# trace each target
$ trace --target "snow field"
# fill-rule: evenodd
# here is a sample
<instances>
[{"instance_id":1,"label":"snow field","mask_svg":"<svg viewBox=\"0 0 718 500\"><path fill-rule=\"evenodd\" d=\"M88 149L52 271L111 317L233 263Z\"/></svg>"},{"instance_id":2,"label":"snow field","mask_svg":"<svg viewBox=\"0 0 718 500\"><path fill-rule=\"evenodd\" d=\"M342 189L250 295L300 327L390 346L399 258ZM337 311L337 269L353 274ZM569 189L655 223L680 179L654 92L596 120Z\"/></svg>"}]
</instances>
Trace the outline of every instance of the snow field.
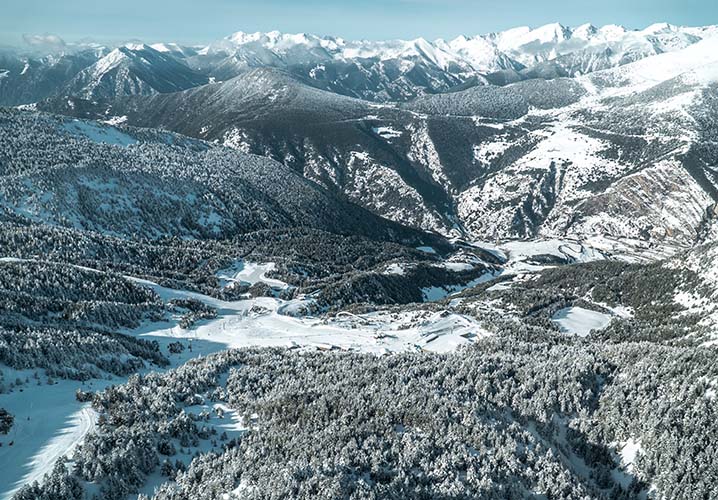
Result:
<instances>
[{"instance_id":1,"label":"snow field","mask_svg":"<svg viewBox=\"0 0 718 500\"><path fill-rule=\"evenodd\" d=\"M607 314L589 310L579 307L570 307L562 309L555 313L552 319L564 333L586 337L594 330L600 330L606 328L611 320L611 316Z\"/></svg>"},{"instance_id":2,"label":"snow field","mask_svg":"<svg viewBox=\"0 0 718 500\"><path fill-rule=\"evenodd\" d=\"M275 263L264 263L266 264L255 263L239 260L232 267L217 272L216 275L219 279L223 288L234 284L253 285L259 282L263 282L273 288L278 288L282 289L287 288L287 284L279 280L266 277L267 273L277 270Z\"/></svg>"},{"instance_id":3,"label":"snow field","mask_svg":"<svg viewBox=\"0 0 718 500\"><path fill-rule=\"evenodd\" d=\"M256 347L284 347L328 350L339 349L381 354L414 350L444 352L488 335L477 322L465 316L447 312L409 311L402 314L379 312L359 316L340 314L333 318L296 317L282 314L310 299L289 301L268 297L226 302L196 293L171 290L149 282L137 280L141 284L152 287L165 301L174 298L191 298L202 301L218 310L218 318L200 322L190 330L179 328L177 318L170 322L146 325L128 333L165 344L180 339L193 344L193 350L198 348L211 351L229 348Z\"/></svg>"},{"instance_id":4,"label":"snow field","mask_svg":"<svg viewBox=\"0 0 718 500\"><path fill-rule=\"evenodd\" d=\"M63 124L63 128L74 135L81 135L95 142L122 146L124 147L135 144L139 141L111 126L102 127L94 123L77 120L73 120Z\"/></svg>"},{"instance_id":5,"label":"snow field","mask_svg":"<svg viewBox=\"0 0 718 500\"><path fill-rule=\"evenodd\" d=\"M64 455L71 455L73 450L95 426L97 415L88 404L75 401L75 390L81 386L86 390L99 390L112 383L122 383L125 379L103 380L94 380L84 384L78 381L58 379L50 386L42 370L13 370L3 366L3 372L7 378L6 383L17 378L28 382L14 388L12 392L0 394L0 406L14 415L15 421L8 435L0 435L0 499L9 500L17 489L25 484L41 480L46 473L51 471L57 459ZM38 380L33 377L36 371L40 375Z\"/></svg>"}]
</instances>

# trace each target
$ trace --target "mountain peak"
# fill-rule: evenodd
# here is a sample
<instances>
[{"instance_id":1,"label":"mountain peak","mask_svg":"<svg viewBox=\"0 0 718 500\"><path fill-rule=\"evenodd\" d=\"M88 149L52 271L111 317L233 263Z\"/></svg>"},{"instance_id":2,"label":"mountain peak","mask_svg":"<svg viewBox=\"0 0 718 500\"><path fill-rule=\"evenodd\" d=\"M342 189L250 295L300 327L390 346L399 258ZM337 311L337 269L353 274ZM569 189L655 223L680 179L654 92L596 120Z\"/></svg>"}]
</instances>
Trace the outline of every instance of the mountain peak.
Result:
<instances>
[{"instance_id":1,"label":"mountain peak","mask_svg":"<svg viewBox=\"0 0 718 500\"><path fill-rule=\"evenodd\" d=\"M663 32L669 32L674 31L678 28L674 25L670 24L666 22L659 23L655 23L642 30L642 33L651 34Z\"/></svg>"},{"instance_id":2,"label":"mountain peak","mask_svg":"<svg viewBox=\"0 0 718 500\"><path fill-rule=\"evenodd\" d=\"M553 43L562 41L571 37L571 29L559 23L551 23L542 26L531 31L530 33L534 40L540 43Z\"/></svg>"},{"instance_id":3,"label":"mountain peak","mask_svg":"<svg viewBox=\"0 0 718 500\"><path fill-rule=\"evenodd\" d=\"M153 50L151 47L143 43L138 43L134 42L136 43L128 43L123 46L123 47L128 49L132 51Z\"/></svg>"},{"instance_id":4,"label":"mountain peak","mask_svg":"<svg viewBox=\"0 0 718 500\"><path fill-rule=\"evenodd\" d=\"M259 41L264 34L260 32L251 33L247 33L242 31L238 31L226 37L226 40L230 41L237 44L244 44Z\"/></svg>"},{"instance_id":5,"label":"mountain peak","mask_svg":"<svg viewBox=\"0 0 718 500\"><path fill-rule=\"evenodd\" d=\"M120 48L116 48L111 51L105 56L98 60L95 64L94 73L97 75L102 75L120 64L124 61L128 59L127 50L124 46Z\"/></svg>"},{"instance_id":6,"label":"mountain peak","mask_svg":"<svg viewBox=\"0 0 718 500\"><path fill-rule=\"evenodd\" d=\"M572 36L578 38L586 40L594 36L598 33L598 28L592 24L586 23L575 27L572 31Z\"/></svg>"},{"instance_id":7,"label":"mountain peak","mask_svg":"<svg viewBox=\"0 0 718 500\"><path fill-rule=\"evenodd\" d=\"M620 25L613 24L609 24L601 27L598 31L604 37L608 39L618 39L625 36L628 31L624 26Z\"/></svg>"}]
</instances>

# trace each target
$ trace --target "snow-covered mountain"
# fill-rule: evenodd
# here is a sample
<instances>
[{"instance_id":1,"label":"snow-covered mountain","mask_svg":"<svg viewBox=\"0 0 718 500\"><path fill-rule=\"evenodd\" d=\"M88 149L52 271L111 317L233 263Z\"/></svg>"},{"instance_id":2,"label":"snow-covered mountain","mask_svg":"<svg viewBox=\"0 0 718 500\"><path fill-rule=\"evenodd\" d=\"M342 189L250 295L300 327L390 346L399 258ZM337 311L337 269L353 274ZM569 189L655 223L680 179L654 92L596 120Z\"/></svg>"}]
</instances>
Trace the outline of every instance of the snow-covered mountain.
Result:
<instances>
[{"instance_id":1,"label":"snow-covered mountain","mask_svg":"<svg viewBox=\"0 0 718 500\"><path fill-rule=\"evenodd\" d=\"M89 117L122 116L135 125L166 128L256 154L268 156L378 214L410 226L481 240L537 237L614 238L634 241L642 245L690 246L713 231L718 191L715 164L716 83L718 79L718 37L708 38L677 51L658 54L633 63L574 78L534 79L505 86L479 85L460 91L423 97L408 103L378 104L317 89L287 71L267 68L250 70L233 79L187 91L92 104L79 100L58 100L46 109Z\"/></svg>"},{"instance_id":2,"label":"snow-covered mountain","mask_svg":"<svg viewBox=\"0 0 718 500\"><path fill-rule=\"evenodd\" d=\"M94 63L108 52L105 48L92 48L64 54L54 54L44 55L19 53L9 50L0 50L0 105L16 105L32 103L55 94L80 72Z\"/></svg>"},{"instance_id":3,"label":"snow-covered mountain","mask_svg":"<svg viewBox=\"0 0 718 500\"><path fill-rule=\"evenodd\" d=\"M233 77L250 67L266 66L283 68L321 88L372 100L402 100L423 94L444 91L467 82L484 83L484 76L499 73L491 81L499 81L504 77L511 81L536 77L574 76L621 65L664 52L679 50L718 33L717 27L685 28L663 23L654 25L642 30L632 30L612 25L597 28L589 24L571 28L558 24L551 24L537 28L521 27L497 33L445 40L428 41L424 39L383 41L350 41L339 38L303 34L263 33L236 33L199 51L202 56L216 60L216 65L209 64L210 73L218 79ZM208 68L200 56L194 63Z\"/></svg>"},{"instance_id":4,"label":"snow-covered mountain","mask_svg":"<svg viewBox=\"0 0 718 500\"><path fill-rule=\"evenodd\" d=\"M381 101L411 98L421 93L445 90L462 83L468 76L476 73L471 66L453 54L424 39L371 42L363 41L347 41L342 39L305 34L285 34L277 32L249 34L238 32L199 51L199 56L190 60L189 64L195 67L201 67L217 80L226 80L234 77L249 69L259 67L270 67L283 69L317 87L347 95Z\"/></svg>"},{"instance_id":5,"label":"snow-covered mountain","mask_svg":"<svg viewBox=\"0 0 718 500\"><path fill-rule=\"evenodd\" d=\"M485 37L493 42L498 49L510 55L527 67L573 54L610 52L616 62L643 57L669 51L679 50L706 37L715 36L716 27L696 28L685 28L663 23L654 25L642 30L629 30L621 26L609 25L598 28L590 24L586 24L573 28L566 27L560 24L550 24L534 29L523 27L489 35Z\"/></svg>"},{"instance_id":6,"label":"snow-covered mountain","mask_svg":"<svg viewBox=\"0 0 718 500\"><path fill-rule=\"evenodd\" d=\"M89 67L81 71L67 86L61 93L91 99L111 98L128 95L145 95L178 91L208 83L207 77L191 69L166 52L162 52L144 44L129 44L113 50Z\"/></svg>"},{"instance_id":7,"label":"snow-covered mountain","mask_svg":"<svg viewBox=\"0 0 718 500\"><path fill-rule=\"evenodd\" d=\"M6 53L0 57L0 103L8 105L26 104L59 94L98 98L126 95L172 92L216 81L226 81L254 68L269 67L283 70L312 86L344 95L380 102L410 100L418 96L454 90L485 83L505 84L531 78L571 77L623 65L657 54L679 50L718 33L717 26L690 28L662 23L640 30L632 30L613 25L598 27L588 24L571 28L556 23L536 28L522 27L496 33L431 41L426 39L377 41L353 40L308 34L262 33L238 32L206 46L185 46L175 43L129 44L118 47L99 47L41 58Z\"/></svg>"},{"instance_id":8,"label":"snow-covered mountain","mask_svg":"<svg viewBox=\"0 0 718 500\"><path fill-rule=\"evenodd\" d=\"M264 65L280 64L286 66L325 62L329 60L342 61L361 59L376 59L384 61L398 59L417 60L454 73L461 69L485 73L506 69L528 67L575 53L591 54L609 51L615 63L681 49L706 37L714 36L718 31L716 27L689 28L674 26L666 23L653 25L643 30L629 30L620 26L610 25L599 28L589 24L571 28L555 23L535 28L523 27L472 37L460 36L455 39L428 41L424 39L383 41L349 41L339 38L302 34L285 34L278 32L248 34L239 32L201 50L203 54L222 52L230 53L250 66L259 62Z\"/></svg>"}]
</instances>

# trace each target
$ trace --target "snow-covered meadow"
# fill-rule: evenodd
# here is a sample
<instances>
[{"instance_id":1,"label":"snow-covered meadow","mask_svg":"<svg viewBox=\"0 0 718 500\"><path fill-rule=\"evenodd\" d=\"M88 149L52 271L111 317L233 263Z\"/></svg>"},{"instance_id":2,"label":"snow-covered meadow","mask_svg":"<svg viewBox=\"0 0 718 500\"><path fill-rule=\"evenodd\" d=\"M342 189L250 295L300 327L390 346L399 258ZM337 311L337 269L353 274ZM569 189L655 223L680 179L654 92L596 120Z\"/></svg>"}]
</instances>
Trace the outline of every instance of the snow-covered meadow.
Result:
<instances>
[{"instance_id":1,"label":"snow-covered meadow","mask_svg":"<svg viewBox=\"0 0 718 500\"><path fill-rule=\"evenodd\" d=\"M307 314L313 301L311 295L283 301L278 295L290 285L271 276L276 269L275 263L238 260L231 266L216 273L221 288L266 284L276 293L269 297L250 297L228 301L190 291L167 288L147 280L125 276L135 283L153 289L164 303L191 298L217 310L216 318L200 320L189 328L181 327L182 311L176 311L160 321L147 321L137 328L121 330L124 334L146 340L157 341L163 353L169 352L170 365L167 369L179 366L191 359L227 349L250 347L284 347L301 351L312 350L326 351L341 350L369 353L379 356L408 351L423 351L445 353L481 340L490 334L475 318L454 311L461 299L450 300L444 309L419 304L401 310L385 309L359 314L343 312L313 316ZM75 401L75 391L79 388L89 391L100 390L111 384L122 384L127 378L109 375L82 383L70 380L57 380L48 385L46 376L34 377L34 372L28 371L12 375L30 382L18 386L10 393L0 394L0 405L17 417L10 435L1 439L5 446L0 447L0 464L4 477L0 498L10 498L12 491L29 481L42 479L60 456L67 455L94 428L96 415L88 404ZM588 262L607 258L607 254L581 242L551 239L528 242L515 241L496 244L477 242L472 245L491 253L503 261L501 265L463 286L436 287L424 290L424 301L430 302L448 299L464 290L498 278L503 280L488 289L505 290L525 280L533 280L537 273L560 262ZM563 308L551 318L564 333L586 337L591 331L605 328L614 317L630 316L630 311L616 310L601 304L595 304L607 312L594 311L579 307ZM456 272L472 270L473 264L457 256L437 265ZM385 268L385 274L403 274L406 270L404 263L392 263ZM181 352L170 352L169 345L178 342L185 347ZM434 254L434 248L420 247L419 251ZM4 259L3 262L18 262L20 259ZM153 367L145 371L165 369ZM227 419L217 425L227 425Z\"/></svg>"},{"instance_id":2,"label":"snow-covered meadow","mask_svg":"<svg viewBox=\"0 0 718 500\"><path fill-rule=\"evenodd\" d=\"M345 313L324 317L300 316L292 314L313 300L308 297L287 301L272 297L259 297L233 301L224 301L192 292L172 290L147 281L137 280L137 282L150 287L165 301L176 299L196 299L218 310L217 318L200 322L190 330L179 327L178 318L168 322L149 324L127 333L163 343L180 339L192 344L194 350L198 344L204 350L250 347L281 347L329 350L336 349L351 350L380 354L410 350L421 350L444 352L482 337L487 334L474 319L447 311L435 312L421 309L397 313L383 311L359 315ZM264 275L273 265L246 264L234 275L237 280L247 283L262 281L271 286L280 288L287 285Z\"/></svg>"},{"instance_id":3,"label":"snow-covered meadow","mask_svg":"<svg viewBox=\"0 0 718 500\"><path fill-rule=\"evenodd\" d=\"M372 313L359 316L347 313L340 313L332 317L289 316L312 298L287 301L272 297L260 297L228 302L197 293L167 288L145 280L128 277L137 283L153 289L165 302L175 299L194 299L217 309L217 318L201 321L188 330L180 326L180 313L159 322L146 322L141 326L122 333L159 343L163 352L168 352L168 344L179 341L188 347L180 353L169 354L170 368L176 367L193 358L230 348L279 346L294 349L326 350L343 349L382 355L410 350L447 352L476 341L489 334L474 319L447 311L439 312L424 310ZM75 390L95 391L111 385L125 382L126 378L109 375L104 379L93 379L83 383L72 380L52 380L50 385L40 370L30 371L12 371L12 377L28 381L8 393L0 394L0 405L16 417L10 435L0 437L0 466L3 476L0 498L6 500L22 485L43 478L61 456L70 456L74 447L94 428L97 416L87 403L79 403L75 397ZM287 284L266 275L275 269L273 262L264 264L238 261L235 265L217 273L221 285L265 283L275 289L286 288ZM15 263L19 259L5 259Z\"/></svg>"},{"instance_id":4,"label":"snow-covered meadow","mask_svg":"<svg viewBox=\"0 0 718 500\"><path fill-rule=\"evenodd\" d=\"M559 327L563 332L584 337L588 336L593 330L600 330L608 326L611 320L611 316L607 314L578 307L570 307L559 310L552 319Z\"/></svg>"}]
</instances>

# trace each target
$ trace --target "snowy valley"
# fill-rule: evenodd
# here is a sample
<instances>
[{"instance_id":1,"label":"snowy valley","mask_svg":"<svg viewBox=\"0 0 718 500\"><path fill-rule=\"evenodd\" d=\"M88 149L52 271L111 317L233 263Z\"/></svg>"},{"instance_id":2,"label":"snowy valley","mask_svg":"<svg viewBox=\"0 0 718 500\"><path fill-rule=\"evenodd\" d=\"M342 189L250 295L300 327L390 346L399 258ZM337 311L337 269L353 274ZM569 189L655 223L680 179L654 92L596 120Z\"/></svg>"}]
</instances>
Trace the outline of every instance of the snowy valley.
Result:
<instances>
[{"instance_id":1,"label":"snowy valley","mask_svg":"<svg viewBox=\"0 0 718 500\"><path fill-rule=\"evenodd\" d=\"M561 499L712 498L718 494L713 444L718 416L718 27L679 27L666 23L640 28L550 25L444 40L355 41L307 34L239 33L200 47L174 43L68 44L51 54L0 50L0 425L0 496L2 500L178 499L553 498Z\"/></svg>"}]
</instances>

